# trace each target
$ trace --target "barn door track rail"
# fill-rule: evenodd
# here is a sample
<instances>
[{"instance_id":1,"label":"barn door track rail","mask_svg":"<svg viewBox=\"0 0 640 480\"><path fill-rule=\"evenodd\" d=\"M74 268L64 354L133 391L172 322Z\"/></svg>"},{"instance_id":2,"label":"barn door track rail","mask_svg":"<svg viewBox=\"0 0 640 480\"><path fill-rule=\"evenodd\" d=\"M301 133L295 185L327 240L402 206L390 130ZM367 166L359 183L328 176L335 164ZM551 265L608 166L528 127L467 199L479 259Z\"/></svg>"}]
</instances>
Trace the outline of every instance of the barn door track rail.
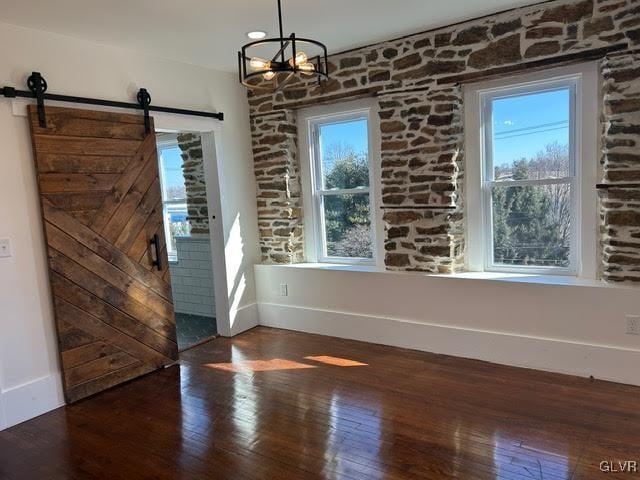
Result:
<instances>
[{"instance_id":1,"label":"barn door track rail","mask_svg":"<svg viewBox=\"0 0 640 480\"><path fill-rule=\"evenodd\" d=\"M150 125L149 112L157 112L213 118L223 121L225 115L221 112L208 112L151 105L151 96L144 87L139 90L137 96L137 103L131 103L83 97L46 93L48 85L44 77L38 72L32 72L27 81L28 91L20 90L6 86L0 89L0 94L6 98L36 98L39 127L46 128L45 100L104 106L127 109L140 109L144 112L146 133L150 133Z\"/></svg>"}]
</instances>

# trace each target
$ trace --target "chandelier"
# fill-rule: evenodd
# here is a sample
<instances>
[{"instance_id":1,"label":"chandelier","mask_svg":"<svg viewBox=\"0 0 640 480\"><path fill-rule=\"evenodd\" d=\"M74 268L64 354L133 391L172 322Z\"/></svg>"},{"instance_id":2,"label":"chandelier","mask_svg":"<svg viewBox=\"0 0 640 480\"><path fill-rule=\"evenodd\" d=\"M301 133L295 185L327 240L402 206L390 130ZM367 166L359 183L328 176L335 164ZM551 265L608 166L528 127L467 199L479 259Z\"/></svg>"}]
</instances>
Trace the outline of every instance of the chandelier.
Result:
<instances>
[{"instance_id":1,"label":"chandelier","mask_svg":"<svg viewBox=\"0 0 640 480\"><path fill-rule=\"evenodd\" d=\"M241 83L252 90L265 91L279 91L296 77L307 78L315 77L320 81L328 78L328 59L326 46L320 42L309 39L296 37L295 32L285 38L283 31L281 1L277 0L278 8L279 38L267 38L249 43L243 46L238 53L239 73L239 79ZM307 48L307 54L302 50ZM317 52L312 56L311 51Z\"/></svg>"}]
</instances>

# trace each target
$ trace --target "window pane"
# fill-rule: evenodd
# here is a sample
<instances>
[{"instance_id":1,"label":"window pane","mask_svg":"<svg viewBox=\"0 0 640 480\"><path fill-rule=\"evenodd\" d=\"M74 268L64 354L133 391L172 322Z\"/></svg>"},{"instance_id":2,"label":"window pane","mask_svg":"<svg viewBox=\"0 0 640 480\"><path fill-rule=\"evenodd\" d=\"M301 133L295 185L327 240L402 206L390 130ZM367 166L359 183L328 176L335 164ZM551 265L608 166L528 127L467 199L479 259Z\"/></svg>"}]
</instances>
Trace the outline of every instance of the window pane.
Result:
<instances>
[{"instance_id":1,"label":"window pane","mask_svg":"<svg viewBox=\"0 0 640 480\"><path fill-rule=\"evenodd\" d=\"M372 249L370 215L369 193L357 194L323 195L323 209L325 224L325 233L327 255L335 257L362 258L373 258Z\"/></svg>"},{"instance_id":2,"label":"window pane","mask_svg":"<svg viewBox=\"0 0 640 480\"><path fill-rule=\"evenodd\" d=\"M493 173L495 181L501 181L568 177L571 171L569 162L571 93L569 87L564 89L493 99L491 104L493 125L492 131L493 159Z\"/></svg>"},{"instance_id":3,"label":"window pane","mask_svg":"<svg viewBox=\"0 0 640 480\"><path fill-rule=\"evenodd\" d=\"M165 204L164 208L165 218L165 235L167 238L167 247L168 255L172 260L176 260L176 243L175 238L178 236L190 236L190 227L187 218L187 207L186 202L182 204Z\"/></svg>"},{"instance_id":4,"label":"window pane","mask_svg":"<svg viewBox=\"0 0 640 480\"><path fill-rule=\"evenodd\" d=\"M163 148L161 151L161 163L162 169L163 191L164 201L177 200L186 198L186 194L182 166L183 162L180 149L177 147Z\"/></svg>"},{"instance_id":5,"label":"window pane","mask_svg":"<svg viewBox=\"0 0 640 480\"><path fill-rule=\"evenodd\" d=\"M340 189L364 187L369 186L368 135L367 118L361 118L355 120L336 123L327 123L319 125L320 155L322 172L321 177L323 189Z\"/></svg>"},{"instance_id":6,"label":"window pane","mask_svg":"<svg viewBox=\"0 0 640 480\"><path fill-rule=\"evenodd\" d=\"M556 184L551 185L514 187L504 186L492 188L493 244L494 264L521 266L570 267L570 238L571 234L570 221L570 184Z\"/></svg>"}]
</instances>

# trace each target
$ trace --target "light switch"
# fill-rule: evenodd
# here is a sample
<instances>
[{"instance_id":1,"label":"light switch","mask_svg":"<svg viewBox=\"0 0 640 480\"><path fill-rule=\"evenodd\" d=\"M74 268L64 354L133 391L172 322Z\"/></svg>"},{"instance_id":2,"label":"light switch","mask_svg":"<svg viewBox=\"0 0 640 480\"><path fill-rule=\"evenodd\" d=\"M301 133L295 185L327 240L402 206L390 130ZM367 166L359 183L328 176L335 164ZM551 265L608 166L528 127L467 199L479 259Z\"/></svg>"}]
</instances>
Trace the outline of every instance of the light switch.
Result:
<instances>
[{"instance_id":1,"label":"light switch","mask_svg":"<svg viewBox=\"0 0 640 480\"><path fill-rule=\"evenodd\" d=\"M10 257L12 256L11 249L10 240L8 239L0 239L0 258L5 258Z\"/></svg>"}]
</instances>

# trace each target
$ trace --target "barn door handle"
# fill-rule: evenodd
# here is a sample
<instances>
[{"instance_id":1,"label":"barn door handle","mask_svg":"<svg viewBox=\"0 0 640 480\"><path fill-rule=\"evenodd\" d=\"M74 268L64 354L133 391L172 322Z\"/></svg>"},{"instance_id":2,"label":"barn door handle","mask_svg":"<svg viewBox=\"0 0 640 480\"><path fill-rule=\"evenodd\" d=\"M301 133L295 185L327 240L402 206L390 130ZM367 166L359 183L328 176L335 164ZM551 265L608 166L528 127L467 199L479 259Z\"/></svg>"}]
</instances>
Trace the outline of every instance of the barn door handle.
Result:
<instances>
[{"instance_id":1,"label":"barn door handle","mask_svg":"<svg viewBox=\"0 0 640 480\"><path fill-rule=\"evenodd\" d=\"M155 266L160 272L162 269L162 262L160 252L160 239L158 234L154 234L150 241L150 245L154 248L154 256L152 256L152 266Z\"/></svg>"}]
</instances>

